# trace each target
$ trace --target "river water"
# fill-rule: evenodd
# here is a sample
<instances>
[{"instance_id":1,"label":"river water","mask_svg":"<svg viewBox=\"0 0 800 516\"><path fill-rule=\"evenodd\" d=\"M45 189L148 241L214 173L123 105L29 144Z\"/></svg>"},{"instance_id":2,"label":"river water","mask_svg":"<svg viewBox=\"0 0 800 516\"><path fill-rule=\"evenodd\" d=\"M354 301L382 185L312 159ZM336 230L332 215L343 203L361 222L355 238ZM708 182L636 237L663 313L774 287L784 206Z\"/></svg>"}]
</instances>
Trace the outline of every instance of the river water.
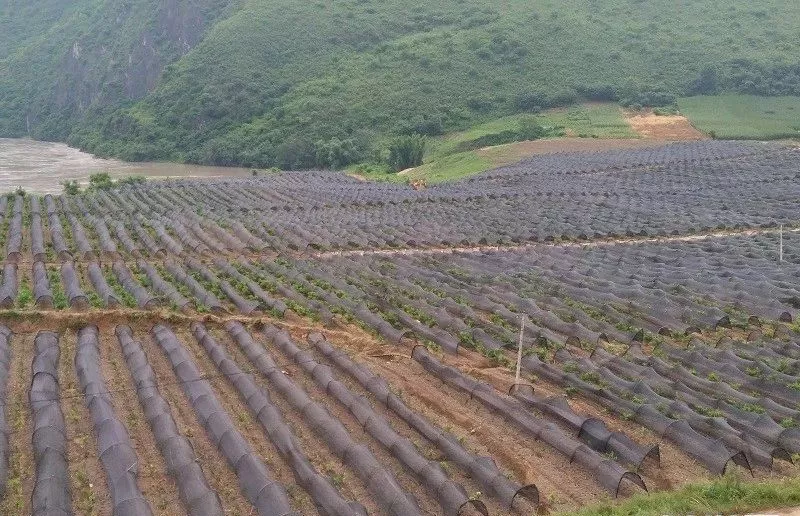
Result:
<instances>
[{"instance_id":1,"label":"river water","mask_svg":"<svg viewBox=\"0 0 800 516\"><path fill-rule=\"evenodd\" d=\"M76 179L83 184L87 184L89 175L98 172L107 172L113 177L140 175L155 178L180 177L216 177L245 176L250 174L250 169L227 167L204 166L169 163L131 163L98 158L61 143L40 142L27 139L0 139L0 195L20 187L31 193L61 193L63 189L61 183L66 180Z\"/></svg>"}]
</instances>

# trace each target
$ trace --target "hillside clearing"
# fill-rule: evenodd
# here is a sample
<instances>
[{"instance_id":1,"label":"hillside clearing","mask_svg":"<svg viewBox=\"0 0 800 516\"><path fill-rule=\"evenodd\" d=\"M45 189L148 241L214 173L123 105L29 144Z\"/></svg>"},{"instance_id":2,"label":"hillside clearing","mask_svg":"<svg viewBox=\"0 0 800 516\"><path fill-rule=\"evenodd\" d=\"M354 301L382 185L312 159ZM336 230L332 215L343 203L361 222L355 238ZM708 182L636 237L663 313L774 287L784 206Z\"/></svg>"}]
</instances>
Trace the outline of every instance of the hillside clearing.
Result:
<instances>
[{"instance_id":1,"label":"hillside clearing","mask_svg":"<svg viewBox=\"0 0 800 516\"><path fill-rule=\"evenodd\" d=\"M594 102L567 108L549 110L537 115L529 114L513 115L481 123L467 130L429 139L424 164L395 174L377 170L370 172L355 172L356 176L372 180L395 182L422 180L429 184L433 184L461 179L490 169L515 163L525 158L540 154L580 151L597 151L607 149L635 148L660 144L655 141L647 141L637 138L637 132L632 128L620 107L616 104ZM517 141L492 146L478 147L476 142L516 130L524 123L534 123L550 130L557 135L537 140Z\"/></svg>"},{"instance_id":2,"label":"hillside clearing","mask_svg":"<svg viewBox=\"0 0 800 516\"><path fill-rule=\"evenodd\" d=\"M626 118L633 130L643 138L668 141L700 140L709 138L708 136L695 128L685 116L681 115L659 115L652 112L628 112Z\"/></svg>"},{"instance_id":3,"label":"hillside clearing","mask_svg":"<svg viewBox=\"0 0 800 516\"><path fill-rule=\"evenodd\" d=\"M412 181L416 179L424 179L429 185L467 178L488 170L516 163L532 156L566 152L595 152L607 150L650 147L664 144L663 140L572 138L563 138L525 141L495 146L449 155L406 171L402 175L396 174L370 175L369 179L387 180L395 182Z\"/></svg>"}]
</instances>

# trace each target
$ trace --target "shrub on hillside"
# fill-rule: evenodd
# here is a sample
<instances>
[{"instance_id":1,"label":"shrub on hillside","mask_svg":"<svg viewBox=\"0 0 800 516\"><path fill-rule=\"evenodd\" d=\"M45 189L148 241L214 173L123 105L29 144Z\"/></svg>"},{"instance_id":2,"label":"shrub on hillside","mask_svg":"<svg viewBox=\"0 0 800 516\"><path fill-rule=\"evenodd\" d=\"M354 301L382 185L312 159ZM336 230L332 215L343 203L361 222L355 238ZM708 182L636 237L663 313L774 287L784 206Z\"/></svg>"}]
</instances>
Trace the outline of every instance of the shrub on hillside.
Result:
<instances>
[{"instance_id":1,"label":"shrub on hillside","mask_svg":"<svg viewBox=\"0 0 800 516\"><path fill-rule=\"evenodd\" d=\"M142 184L146 182L146 176L126 176L116 181L116 184L121 185L133 185Z\"/></svg>"},{"instance_id":2,"label":"shrub on hillside","mask_svg":"<svg viewBox=\"0 0 800 516\"><path fill-rule=\"evenodd\" d=\"M537 113L543 109L550 108L568 106L574 104L578 99L578 94L575 90L569 89L545 93L540 91L534 91L524 92L518 95L516 101L517 108L521 111Z\"/></svg>"},{"instance_id":3,"label":"shrub on hillside","mask_svg":"<svg viewBox=\"0 0 800 516\"><path fill-rule=\"evenodd\" d=\"M674 105L677 100L677 96L666 88L658 87L654 87L649 89L644 88L639 90L629 91L620 100L621 105L635 109L640 109L643 107L653 108L651 107L662 107Z\"/></svg>"},{"instance_id":4,"label":"shrub on hillside","mask_svg":"<svg viewBox=\"0 0 800 516\"><path fill-rule=\"evenodd\" d=\"M64 193L68 195L77 195L80 191L80 186L77 180L66 180L61 183L63 188Z\"/></svg>"},{"instance_id":5,"label":"shrub on hillside","mask_svg":"<svg viewBox=\"0 0 800 516\"><path fill-rule=\"evenodd\" d=\"M688 86L688 93L691 95L712 95L718 92L719 86L719 80L717 70L712 67L705 67L698 77Z\"/></svg>"},{"instance_id":6,"label":"shrub on hillside","mask_svg":"<svg viewBox=\"0 0 800 516\"><path fill-rule=\"evenodd\" d=\"M100 190L105 189L110 189L114 183L109 174L104 172L94 173L89 176L89 189L96 189Z\"/></svg>"},{"instance_id":7,"label":"shrub on hillside","mask_svg":"<svg viewBox=\"0 0 800 516\"><path fill-rule=\"evenodd\" d=\"M497 133L488 134L474 139L463 142L457 146L457 151L460 152L491 146L501 145L514 142L531 140L535 140L547 137L560 136L564 134L561 128L543 126L530 117L520 120L518 128L504 130Z\"/></svg>"},{"instance_id":8,"label":"shrub on hillside","mask_svg":"<svg viewBox=\"0 0 800 516\"><path fill-rule=\"evenodd\" d=\"M277 146L276 151L276 165L283 170L295 170L308 169L313 167L315 163L315 155L313 143L303 138L288 138Z\"/></svg>"},{"instance_id":9,"label":"shrub on hillside","mask_svg":"<svg viewBox=\"0 0 800 516\"><path fill-rule=\"evenodd\" d=\"M396 171L400 171L409 168L421 165L423 160L426 143L425 137L419 134L412 134L414 135L396 137L389 147L389 157L388 161L391 168Z\"/></svg>"},{"instance_id":10,"label":"shrub on hillside","mask_svg":"<svg viewBox=\"0 0 800 516\"><path fill-rule=\"evenodd\" d=\"M444 133L444 121L441 115L435 115L427 116L414 117L413 119L399 122L396 133L404 135L411 135L416 133L429 136L437 136Z\"/></svg>"},{"instance_id":11,"label":"shrub on hillside","mask_svg":"<svg viewBox=\"0 0 800 516\"><path fill-rule=\"evenodd\" d=\"M364 159L364 154L363 150L355 139L352 138L341 140L335 137L326 141L317 141L314 146L315 163L317 167L321 168L338 169L351 164L356 163Z\"/></svg>"},{"instance_id":12,"label":"shrub on hillside","mask_svg":"<svg viewBox=\"0 0 800 516\"><path fill-rule=\"evenodd\" d=\"M578 95L587 100L594 101L606 101L615 102L619 100L619 93L618 88L612 85L585 85L581 86L577 86L576 88Z\"/></svg>"}]
</instances>

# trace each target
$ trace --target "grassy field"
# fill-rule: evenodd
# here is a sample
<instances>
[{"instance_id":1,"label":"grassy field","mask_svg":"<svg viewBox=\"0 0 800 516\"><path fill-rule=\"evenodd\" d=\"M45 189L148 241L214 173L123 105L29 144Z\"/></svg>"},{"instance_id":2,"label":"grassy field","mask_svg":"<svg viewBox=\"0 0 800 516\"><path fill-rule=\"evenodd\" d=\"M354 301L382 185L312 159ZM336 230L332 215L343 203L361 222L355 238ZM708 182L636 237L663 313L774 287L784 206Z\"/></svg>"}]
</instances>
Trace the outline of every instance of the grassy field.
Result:
<instances>
[{"instance_id":1,"label":"grassy field","mask_svg":"<svg viewBox=\"0 0 800 516\"><path fill-rule=\"evenodd\" d=\"M620 106L610 103L593 103L565 109L554 109L537 115L521 114L485 121L465 131L461 131L430 139L423 165L399 175L380 169L358 172L367 179L395 182L403 182L423 178L428 184L432 184L460 179L494 168L519 161L529 155L528 145L516 143L459 151L462 147L469 147L471 143L486 137L517 129L522 123L533 122L552 130L553 136L565 136L592 139L632 139L638 137L625 120Z\"/></svg>"},{"instance_id":2,"label":"grassy field","mask_svg":"<svg viewBox=\"0 0 800 516\"><path fill-rule=\"evenodd\" d=\"M589 138L637 138L636 134L625 120L618 105L611 103L594 103L563 109L554 109L538 115L520 114L494 119L474 126L468 130L453 133L431 140L426 161L432 161L441 157L457 153L459 147L486 136L516 129L523 121L530 121L547 128L561 129L565 135Z\"/></svg>"},{"instance_id":3,"label":"grassy field","mask_svg":"<svg viewBox=\"0 0 800 516\"><path fill-rule=\"evenodd\" d=\"M800 506L800 479L766 482L743 482L730 474L722 478L708 483L692 484L674 491L637 495L620 503L608 503L591 506L570 515L575 516L651 516L690 514L740 514L771 509L784 509Z\"/></svg>"},{"instance_id":4,"label":"grassy field","mask_svg":"<svg viewBox=\"0 0 800 516\"><path fill-rule=\"evenodd\" d=\"M721 96L698 96L679 99L678 104L681 111L697 129L721 139L756 139L763 140L789 138L800 138L800 97L764 97L749 95L725 95Z\"/></svg>"}]
</instances>

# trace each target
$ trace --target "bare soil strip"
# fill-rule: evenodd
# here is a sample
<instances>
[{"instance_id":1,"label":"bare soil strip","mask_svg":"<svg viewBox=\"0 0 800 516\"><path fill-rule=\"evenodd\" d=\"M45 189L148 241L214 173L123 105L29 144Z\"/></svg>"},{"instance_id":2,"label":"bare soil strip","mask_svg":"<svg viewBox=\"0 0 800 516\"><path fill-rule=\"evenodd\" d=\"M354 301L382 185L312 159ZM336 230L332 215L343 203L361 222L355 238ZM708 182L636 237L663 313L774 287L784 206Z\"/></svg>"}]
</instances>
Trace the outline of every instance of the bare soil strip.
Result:
<instances>
[{"instance_id":1,"label":"bare soil strip","mask_svg":"<svg viewBox=\"0 0 800 516\"><path fill-rule=\"evenodd\" d=\"M315 511L313 502L308 494L302 487L298 485L291 469L283 460L277 450L263 430L261 426L253 417L246 403L242 401L236 389L227 378L218 377L210 381L217 393L217 397L238 430L246 440L256 454L268 467L273 478L286 488L293 509L302 514L311 514ZM175 334L193 358L198 369L204 376L209 377L222 374L202 347L185 328L173 328ZM242 370L249 371L253 368L247 367Z\"/></svg>"},{"instance_id":2,"label":"bare soil strip","mask_svg":"<svg viewBox=\"0 0 800 516\"><path fill-rule=\"evenodd\" d=\"M448 462L438 449L383 404L378 401L372 394L349 376L342 373L312 346L301 340L295 339L296 344L310 354L318 363L328 365L334 371L336 379L348 387L354 394L364 396L369 400L373 410L388 421L397 433L412 441L419 450L427 459L439 462L451 478L462 485L472 496L481 491L480 485L472 480L468 475L459 468ZM504 514L509 510L492 497L481 498L490 514Z\"/></svg>"},{"instance_id":3,"label":"bare soil strip","mask_svg":"<svg viewBox=\"0 0 800 516\"><path fill-rule=\"evenodd\" d=\"M634 131L636 131L643 139L665 141L676 141L699 140L710 139L707 135L696 129L686 117L682 115L657 115L652 112L625 112L626 119Z\"/></svg>"},{"instance_id":4,"label":"bare soil strip","mask_svg":"<svg viewBox=\"0 0 800 516\"><path fill-rule=\"evenodd\" d=\"M35 466L31 449L32 421L28 399L31 377L30 370L33 357L33 335L14 335L11 339L12 352L8 382L6 406L6 418L9 434L9 472L5 496L0 507L0 514L29 514L31 510L31 500L35 471Z\"/></svg>"},{"instance_id":5,"label":"bare soil strip","mask_svg":"<svg viewBox=\"0 0 800 516\"><path fill-rule=\"evenodd\" d=\"M501 418L489 412L482 404L451 388L429 374L410 357L411 348L386 345L359 328L349 328L340 330L325 330L326 337L339 348L347 351L353 358L384 378L408 406L442 428L455 434L464 447L476 454L493 457L501 470L522 484L536 484L542 494L544 507L574 508L606 496L605 491L581 468L543 443L530 440ZM302 343L306 332L299 327L287 328L297 343Z\"/></svg>"},{"instance_id":6,"label":"bare soil strip","mask_svg":"<svg viewBox=\"0 0 800 516\"><path fill-rule=\"evenodd\" d=\"M364 505L369 514L379 514L380 510L366 486L357 476L353 474L344 463L331 453L326 443L312 432L302 418L278 391L270 388L268 383L259 373L255 372L253 378L256 384L269 393L270 399L282 412L284 419L291 429L301 448L320 474L327 476L345 499L358 502ZM213 330L209 329L219 344L224 346L229 356L242 370L252 370L252 365L241 349L227 334L224 330ZM252 328L247 329L255 336L257 331Z\"/></svg>"},{"instance_id":7,"label":"bare soil strip","mask_svg":"<svg viewBox=\"0 0 800 516\"><path fill-rule=\"evenodd\" d=\"M405 491L414 495L424 514L438 514L442 512L438 503L422 485L410 474L403 467L401 463L392 456L390 452L369 435L347 408L343 406L317 386L315 382L306 375L303 370L280 351L276 346L266 346L275 361L279 364L283 364L282 368L293 381L307 392L309 397L327 409L349 432L354 440L361 444L365 444L383 466L394 475ZM254 338L263 344L265 340L262 335L254 334Z\"/></svg>"},{"instance_id":8,"label":"bare soil strip","mask_svg":"<svg viewBox=\"0 0 800 516\"><path fill-rule=\"evenodd\" d=\"M464 253L483 253L488 251L519 250L547 247L574 248L586 248L617 245L634 245L644 243L688 242L736 236L774 235L779 233L779 228L748 229L704 232L689 235L628 237L616 239L602 239L586 241L544 242L513 244L465 246L448 246L414 249L410 248L402 249L382 249L339 251L330 251L311 253L314 258L323 258L341 256L390 256L403 255L414 256L444 254L455 252ZM800 228L784 228L784 233L800 233Z\"/></svg>"}]
</instances>

